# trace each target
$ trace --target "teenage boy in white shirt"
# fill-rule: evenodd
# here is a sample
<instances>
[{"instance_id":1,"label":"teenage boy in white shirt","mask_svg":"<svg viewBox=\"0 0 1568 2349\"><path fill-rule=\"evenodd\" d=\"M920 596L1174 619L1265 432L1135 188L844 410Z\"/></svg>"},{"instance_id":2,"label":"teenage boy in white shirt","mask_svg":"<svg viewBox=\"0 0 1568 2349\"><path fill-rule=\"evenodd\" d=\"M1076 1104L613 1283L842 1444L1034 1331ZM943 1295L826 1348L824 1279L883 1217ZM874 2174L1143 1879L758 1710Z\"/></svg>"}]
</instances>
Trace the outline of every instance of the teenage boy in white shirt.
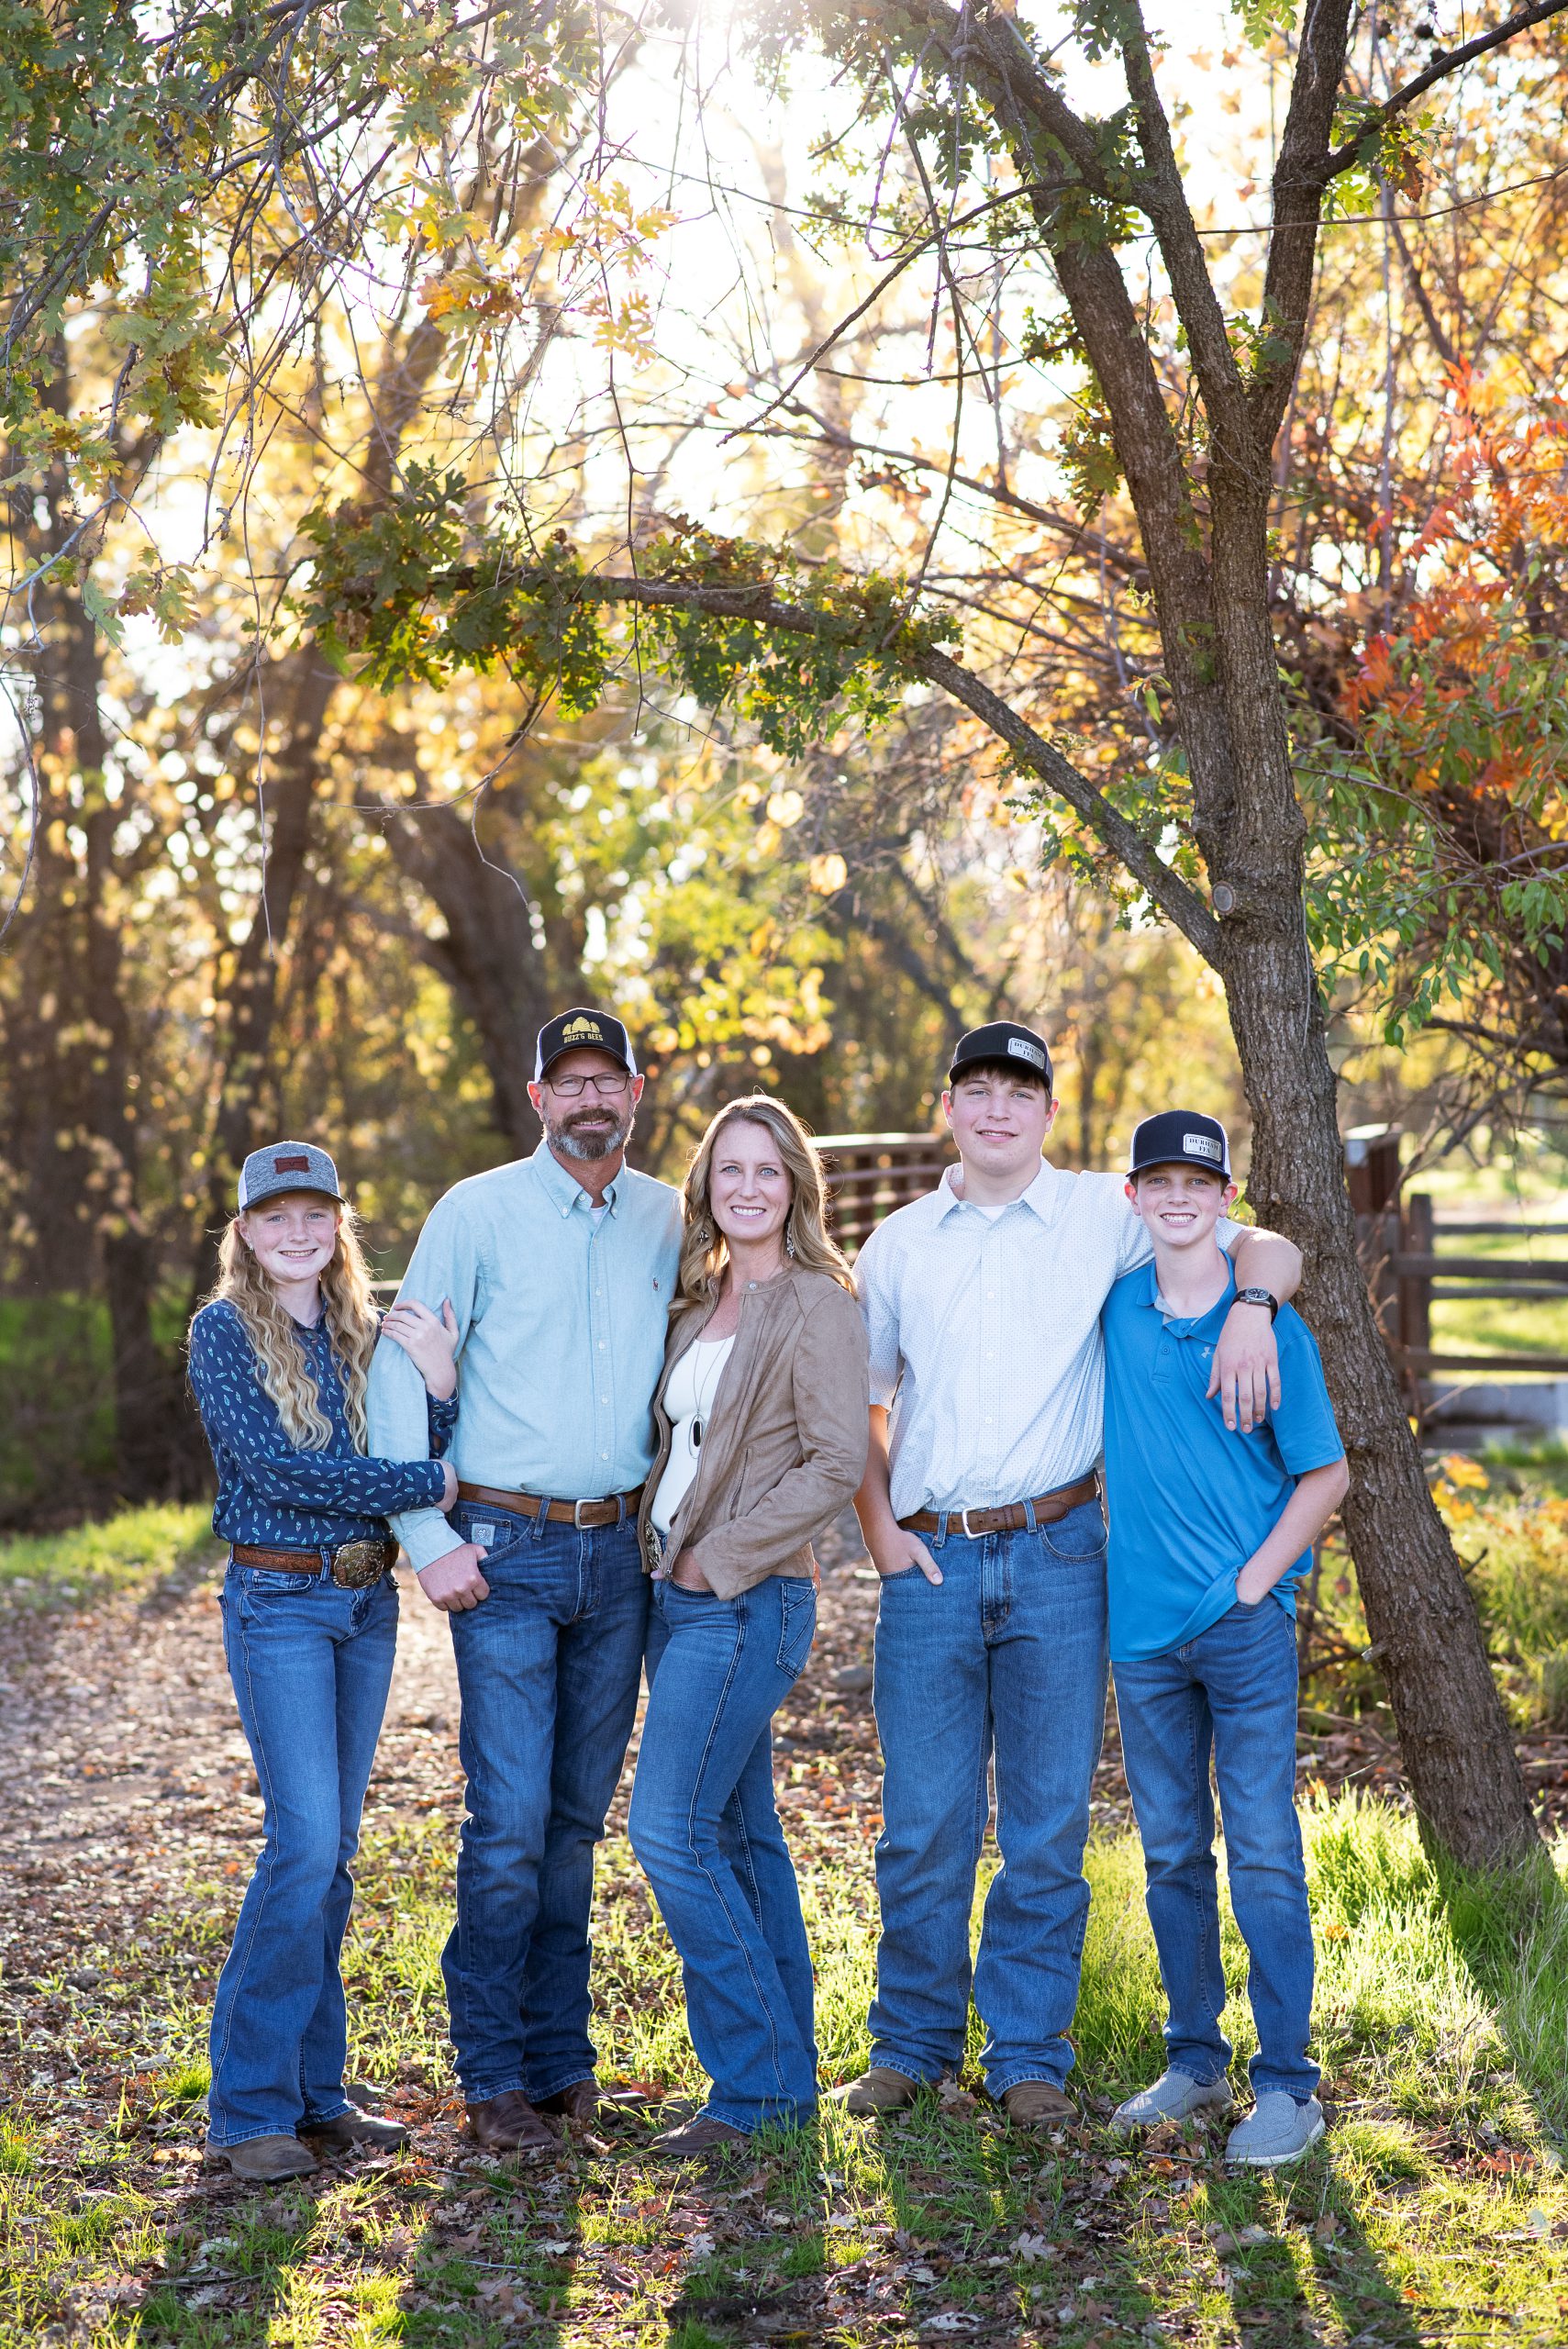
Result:
<instances>
[{"instance_id":1,"label":"teenage boy in white shirt","mask_svg":"<svg viewBox=\"0 0 1568 2349\"><path fill-rule=\"evenodd\" d=\"M1056 1170L1041 1155L1056 1110L1045 1040L1017 1023L994 1022L960 1039L942 1103L961 1156L935 1191L895 1212L872 1234L855 1267L871 1347L871 1462L856 1504L866 1545L883 1580L876 1635L874 1705L884 1760L884 1829L875 1852L882 1921L869 2070L839 2094L851 2112L894 2110L962 2063L971 1993L969 1925L994 1758L1001 1865L988 1891L973 1995L987 2032L983 2059L988 2090L1016 2123L1052 2125L1074 2114L1064 2090L1089 1895L1081 1869L1106 1694L1106 1531L1097 1490L1105 1381L1099 1313L1115 1281L1150 1258L1151 1243L1116 1174ZM1271 1233L1222 1224L1239 1286L1216 1349L1212 1384L1228 1426L1246 1432L1280 1397L1272 1317L1300 1279L1295 1245Z\"/></svg>"}]
</instances>

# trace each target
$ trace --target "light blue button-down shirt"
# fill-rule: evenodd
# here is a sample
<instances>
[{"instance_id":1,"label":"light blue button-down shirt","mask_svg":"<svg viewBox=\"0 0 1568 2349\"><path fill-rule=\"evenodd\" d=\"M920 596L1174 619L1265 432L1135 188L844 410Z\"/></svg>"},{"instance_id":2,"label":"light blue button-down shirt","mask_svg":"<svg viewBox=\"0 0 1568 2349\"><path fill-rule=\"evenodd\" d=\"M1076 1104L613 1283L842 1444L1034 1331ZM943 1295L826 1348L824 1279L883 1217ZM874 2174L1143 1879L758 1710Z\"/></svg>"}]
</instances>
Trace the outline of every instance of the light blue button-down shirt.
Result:
<instances>
[{"instance_id":1,"label":"light blue button-down shirt","mask_svg":"<svg viewBox=\"0 0 1568 2349\"><path fill-rule=\"evenodd\" d=\"M531 1156L460 1183L439 1202L425 1225L399 1293L436 1310L450 1297L459 1323L460 1419L450 1455L460 1480L573 1500L631 1490L643 1482L656 1453L651 1398L662 1366L667 1314L674 1291L681 1231L680 1195L661 1181L626 1168L606 1189L605 1212L595 1215L589 1195L542 1143ZM383 1458L428 1458L425 1388L418 1372L399 1348L384 1341L373 1361L368 1398L371 1451ZM455 1531L439 1510L395 1514L391 1522L417 1570L460 1545Z\"/></svg>"}]
</instances>

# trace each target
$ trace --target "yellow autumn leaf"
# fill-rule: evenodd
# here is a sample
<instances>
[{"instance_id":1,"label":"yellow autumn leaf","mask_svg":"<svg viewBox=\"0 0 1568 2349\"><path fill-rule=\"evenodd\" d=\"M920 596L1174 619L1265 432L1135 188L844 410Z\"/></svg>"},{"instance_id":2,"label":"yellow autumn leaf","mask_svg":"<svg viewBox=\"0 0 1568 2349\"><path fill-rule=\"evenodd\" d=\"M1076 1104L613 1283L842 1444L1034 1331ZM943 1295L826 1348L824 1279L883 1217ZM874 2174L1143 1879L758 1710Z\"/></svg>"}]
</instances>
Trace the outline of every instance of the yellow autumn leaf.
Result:
<instances>
[{"instance_id":1,"label":"yellow autumn leaf","mask_svg":"<svg viewBox=\"0 0 1568 2349\"><path fill-rule=\"evenodd\" d=\"M834 895L845 885L848 876L847 862L839 852L828 852L813 856L808 864L809 886L813 892L826 896Z\"/></svg>"},{"instance_id":2,"label":"yellow autumn leaf","mask_svg":"<svg viewBox=\"0 0 1568 2349\"><path fill-rule=\"evenodd\" d=\"M790 788L772 794L767 802L767 815L773 823L781 828L786 829L797 823L805 812L805 799L798 790Z\"/></svg>"}]
</instances>

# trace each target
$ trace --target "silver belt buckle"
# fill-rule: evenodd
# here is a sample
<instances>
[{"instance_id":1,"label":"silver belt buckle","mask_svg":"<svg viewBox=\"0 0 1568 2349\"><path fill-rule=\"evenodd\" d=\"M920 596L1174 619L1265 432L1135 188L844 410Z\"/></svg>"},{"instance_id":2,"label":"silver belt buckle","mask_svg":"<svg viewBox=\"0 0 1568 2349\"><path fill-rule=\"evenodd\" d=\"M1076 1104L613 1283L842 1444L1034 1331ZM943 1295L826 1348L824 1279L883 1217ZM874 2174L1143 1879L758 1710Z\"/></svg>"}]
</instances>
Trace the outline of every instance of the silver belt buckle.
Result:
<instances>
[{"instance_id":1,"label":"silver belt buckle","mask_svg":"<svg viewBox=\"0 0 1568 2349\"><path fill-rule=\"evenodd\" d=\"M573 1525L577 1531L593 1530L584 1528L581 1513L584 1507L601 1505L605 1497L589 1497L573 1501Z\"/></svg>"},{"instance_id":2,"label":"silver belt buckle","mask_svg":"<svg viewBox=\"0 0 1568 2349\"><path fill-rule=\"evenodd\" d=\"M985 1537L972 1532L968 1521L971 1511L969 1507L965 1507L958 1512L964 1537L973 1540Z\"/></svg>"}]
</instances>

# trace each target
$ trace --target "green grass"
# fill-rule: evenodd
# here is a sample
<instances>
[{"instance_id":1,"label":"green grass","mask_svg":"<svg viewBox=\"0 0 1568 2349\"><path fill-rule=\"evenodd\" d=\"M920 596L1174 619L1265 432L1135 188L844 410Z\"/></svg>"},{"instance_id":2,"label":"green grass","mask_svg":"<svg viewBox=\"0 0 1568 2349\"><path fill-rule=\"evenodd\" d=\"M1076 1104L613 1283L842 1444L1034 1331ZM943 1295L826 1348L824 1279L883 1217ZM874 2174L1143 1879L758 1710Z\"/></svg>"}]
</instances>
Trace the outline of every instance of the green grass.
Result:
<instances>
[{"instance_id":1,"label":"green grass","mask_svg":"<svg viewBox=\"0 0 1568 2349\"><path fill-rule=\"evenodd\" d=\"M281 2192L195 2197L186 2099L200 2083L201 2006L185 1992L165 2002L170 2052L156 2087L96 2133L24 2100L0 2145L0 2340L200 2349L269 2343L485 2348L506 2342L726 2345L761 2337L844 2345L973 2337L1085 2344L1164 2340L1211 2349L1233 2343L1560 2343L1568 2330L1568 2201L1558 2154L1568 2122L1568 1887L1544 1873L1533 1887L1440 1880L1407 1818L1349 1797L1308 1807L1305 1829L1320 1953L1318 2033L1335 2121L1329 2139L1301 2167L1274 2180L1227 2174L1219 2132L1195 2128L1131 2149L1105 2130L1110 2102L1160 2068L1160 1992L1131 1839L1098 1842L1077 2037L1085 2125L1038 2143L1005 2129L973 2081L893 2123L858 2122L828 2106L817 2124L713 2172L653 2162L639 2117L531 2173L442 2154L341 2171ZM452 2087L435 1961L450 1914L450 1851L433 1823L368 1850L349 1957L357 2076L402 2082L440 2103ZM673 1956L622 1847L609 1846L602 1874L596 1946L606 2073L695 2087ZM821 1981L820 2033L829 2076L862 2061L873 1948L868 1856L859 1841L805 1882ZM140 1995L156 2001L174 1957L210 1956L223 1938L217 1893L200 1888L140 1955ZM1226 1967L1239 1992L1244 1955L1228 1920ZM1251 2043L1243 2006L1230 2009L1240 2064Z\"/></svg>"},{"instance_id":2,"label":"green grass","mask_svg":"<svg viewBox=\"0 0 1568 2349\"><path fill-rule=\"evenodd\" d=\"M147 1590L165 1576L217 1556L210 1528L210 1509L206 1504L161 1504L123 1510L114 1518L53 1535L17 1537L0 1542L0 1608L7 1604L39 1608L79 1605L117 1592Z\"/></svg>"}]
</instances>

